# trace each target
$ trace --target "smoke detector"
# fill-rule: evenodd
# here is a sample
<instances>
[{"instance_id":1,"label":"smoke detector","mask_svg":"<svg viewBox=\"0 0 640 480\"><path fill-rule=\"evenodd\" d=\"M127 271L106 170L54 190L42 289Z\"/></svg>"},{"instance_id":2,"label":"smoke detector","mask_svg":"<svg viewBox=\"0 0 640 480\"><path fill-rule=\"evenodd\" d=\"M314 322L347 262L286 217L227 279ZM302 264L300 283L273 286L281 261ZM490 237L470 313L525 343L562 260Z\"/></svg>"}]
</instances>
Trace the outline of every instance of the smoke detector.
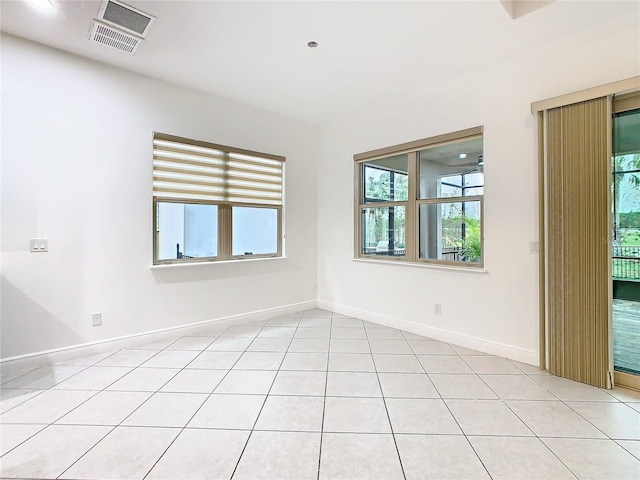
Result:
<instances>
[{"instance_id":1,"label":"smoke detector","mask_svg":"<svg viewBox=\"0 0 640 480\"><path fill-rule=\"evenodd\" d=\"M93 20L90 31L89 40L120 50L133 55L144 41L144 39L155 20L155 17L116 0L103 0L97 18Z\"/></svg>"}]
</instances>

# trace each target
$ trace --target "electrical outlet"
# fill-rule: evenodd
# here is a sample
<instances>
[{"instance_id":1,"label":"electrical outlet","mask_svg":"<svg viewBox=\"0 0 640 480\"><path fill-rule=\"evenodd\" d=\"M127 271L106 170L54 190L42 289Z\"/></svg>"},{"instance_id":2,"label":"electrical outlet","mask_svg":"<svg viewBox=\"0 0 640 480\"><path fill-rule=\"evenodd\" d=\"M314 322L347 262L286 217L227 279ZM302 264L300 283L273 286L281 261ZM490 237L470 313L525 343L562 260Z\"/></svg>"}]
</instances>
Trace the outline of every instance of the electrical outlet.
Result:
<instances>
[{"instance_id":1,"label":"electrical outlet","mask_svg":"<svg viewBox=\"0 0 640 480\"><path fill-rule=\"evenodd\" d=\"M93 313L91 317L92 319L92 324L94 327L97 326L101 326L102 324L102 314L100 313Z\"/></svg>"},{"instance_id":2,"label":"electrical outlet","mask_svg":"<svg viewBox=\"0 0 640 480\"><path fill-rule=\"evenodd\" d=\"M529 244L529 253L533 254L539 252L539 242L537 241L530 241Z\"/></svg>"},{"instance_id":3,"label":"electrical outlet","mask_svg":"<svg viewBox=\"0 0 640 480\"><path fill-rule=\"evenodd\" d=\"M436 315L441 315L442 311L442 309L441 304L436 303L435 306L434 310Z\"/></svg>"},{"instance_id":4,"label":"electrical outlet","mask_svg":"<svg viewBox=\"0 0 640 480\"><path fill-rule=\"evenodd\" d=\"M47 252L48 250L48 239L44 238L31 238L30 241L30 252Z\"/></svg>"}]
</instances>

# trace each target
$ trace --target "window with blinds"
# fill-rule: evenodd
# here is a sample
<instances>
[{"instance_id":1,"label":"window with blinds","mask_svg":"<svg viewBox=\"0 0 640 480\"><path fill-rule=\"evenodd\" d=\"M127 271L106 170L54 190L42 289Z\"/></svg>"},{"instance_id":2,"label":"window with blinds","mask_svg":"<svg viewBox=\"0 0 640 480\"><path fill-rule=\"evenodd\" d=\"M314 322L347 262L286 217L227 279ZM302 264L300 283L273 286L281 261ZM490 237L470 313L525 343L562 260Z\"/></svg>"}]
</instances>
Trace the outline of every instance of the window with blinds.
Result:
<instances>
[{"instance_id":1,"label":"window with blinds","mask_svg":"<svg viewBox=\"0 0 640 480\"><path fill-rule=\"evenodd\" d=\"M155 133L153 143L154 264L239 259L260 256L282 256L282 224L284 157L250 151L162 134Z\"/></svg>"}]
</instances>

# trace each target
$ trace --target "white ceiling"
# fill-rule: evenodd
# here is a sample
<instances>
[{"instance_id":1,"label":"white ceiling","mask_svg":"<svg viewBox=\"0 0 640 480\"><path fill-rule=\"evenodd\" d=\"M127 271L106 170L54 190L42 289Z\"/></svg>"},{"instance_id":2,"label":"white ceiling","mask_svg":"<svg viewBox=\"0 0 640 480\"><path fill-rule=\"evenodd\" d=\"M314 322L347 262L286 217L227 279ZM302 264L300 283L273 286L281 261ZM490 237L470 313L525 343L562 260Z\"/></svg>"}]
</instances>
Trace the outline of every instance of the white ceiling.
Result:
<instances>
[{"instance_id":1,"label":"white ceiling","mask_svg":"<svg viewBox=\"0 0 640 480\"><path fill-rule=\"evenodd\" d=\"M98 14L101 1L70 1L52 0L56 8L49 12L37 10L25 0L2 0L0 8L2 31L102 62L282 114L314 124L323 124L351 112L393 99L534 48L629 15L639 16L640 2L559 0L514 21L498 0L475 1L349 2L140 1L132 0L125 2L158 18L135 57L86 40L91 22ZM306 46L312 39L320 44L315 50Z\"/></svg>"}]
</instances>

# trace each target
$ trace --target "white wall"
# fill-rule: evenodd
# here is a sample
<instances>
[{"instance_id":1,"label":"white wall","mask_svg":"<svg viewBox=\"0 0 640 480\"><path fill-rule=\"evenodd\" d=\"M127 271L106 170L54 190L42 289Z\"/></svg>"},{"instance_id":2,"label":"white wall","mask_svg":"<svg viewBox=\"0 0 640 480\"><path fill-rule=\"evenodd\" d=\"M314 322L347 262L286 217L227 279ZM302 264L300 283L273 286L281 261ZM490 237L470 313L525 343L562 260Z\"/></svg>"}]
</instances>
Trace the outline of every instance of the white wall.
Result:
<instances>
[{"instance_id":1,"label":"white wall","mask_svg":"<svg viewBox=\"0 0 640 480\"><path fill-rule=\"evenodd\" d=\"M192 91L119 70L3 34L2 39L2 170L1 199L2 299L1 314L2 358L308 301L316 300L316 168L318 139L311 126L244 105ZM286 259L152 270L152 135L156 131L286 156ZM33 254L28 251L30 237L48 237L50 252ZM91 327L91 312L103 313L103 327Z\"/></svg>"},{"instance_id":2,"label":"white wall","mask_svg":"<svg viewBox=\"0 0 640 480\"><path fill-rule=\"evenodd\" d=\"M640 33L637 18L632 16L611 23L456 79L399 100L391 105L381 105L333 124L325 133L319 166L318 260L319 264L319 306L428 333L434 337L533 363L537 362L538 340L538 255L529 253L529 241L538 239L536 119L530 112L531 102L626 78L640 74ZM358 262L353 262L353 154L467 128L484 125L485 192L485 274ZM442 315L434 315L435 303L442 304ZM416 65L415 75L429 67Z\"/></svg>"}]
</instances>

